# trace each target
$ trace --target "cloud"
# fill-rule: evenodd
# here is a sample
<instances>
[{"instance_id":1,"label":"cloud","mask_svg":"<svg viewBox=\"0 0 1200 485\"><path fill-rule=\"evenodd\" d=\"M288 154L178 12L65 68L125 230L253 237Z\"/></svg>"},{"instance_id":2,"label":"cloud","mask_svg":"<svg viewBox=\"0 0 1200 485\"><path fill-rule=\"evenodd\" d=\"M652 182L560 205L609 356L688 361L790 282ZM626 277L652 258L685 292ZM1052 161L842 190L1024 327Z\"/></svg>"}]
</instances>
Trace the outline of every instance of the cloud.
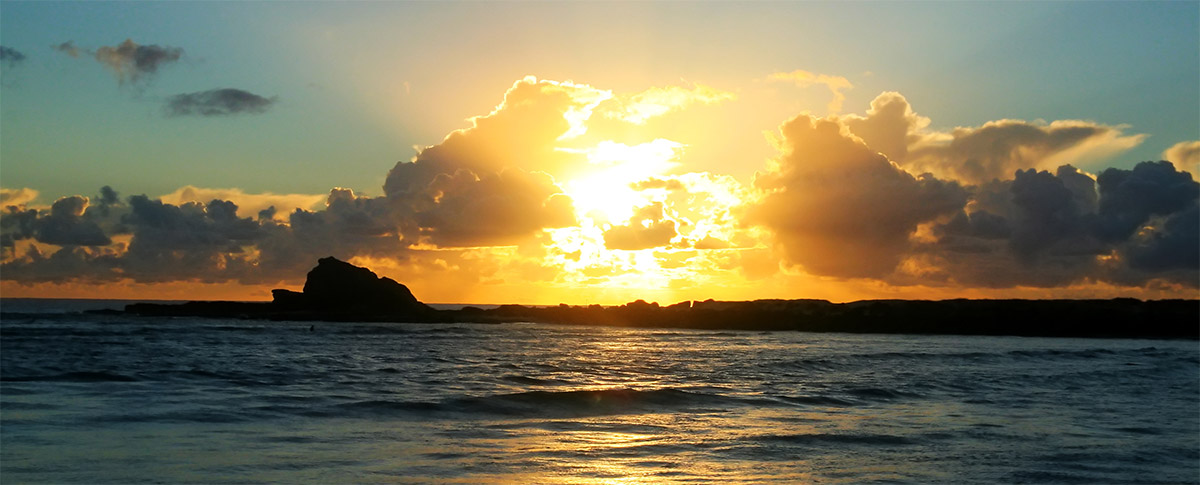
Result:
<instances>
[{"instance_id":1,"label":"cloud","mask_svg":"<svg viewBox=\"0 0 1200 485\"><path fill-rule=\"evenodd\" d=\"M574 210L570 200L547 174L507 169L499 172L485 173L481 176L465 170L458 170L453 175L439 174L427 187L432 196L432 203L415 205L415 218L422 240L443 247L464 247L514 244L547 228L564 227L575 223Z\"/></svg>"},{"instance_id":2,"label":"cloud","mask_svg":"<svg viewBox=\"0 0 1200 485\"><path fill-rule=\"evenodd\" d=\"M17 50L6 46L0 46L0 63L9 68L11 68L23 62L26 58L26 55Z\"/></svg>"},{"instance_id":3,"label":"cloud","mask_svg":"<svg viewBox=\"0 0 1200 485\"><path fill-rule=\"evenodd\" d=\"M1124 250L1131 268L1155 273L1164 271L1183 270L1181 280L1195 286L1197 270L1200 264L1200 206L1194 200L1189 207L1173 214L1164 220L1161 227L1148 231L1130 243Z\"/></svg>"},{"instance_id":4,"label":"cloud","mask_svg":"<svg viewBox=\"0 0 1200 485\"><path fill-rule=\"evenodd\" d=\"M603 233L605 245L608 249L627 250L639 250L665 246L669 245L678 234L676 230L676 222L666 217L662 203L657 202L650 205L638 208L627 224L612 227Z\"/></svg>"},{"instance_id":5,"label":"cloud","mask_svg":"<svg viewBox=\"0 0 1200 485\"><path fill-rule=\"evenodd\" d=\"M672 191L686 190L683 182L678 179L672 178L659 178L653 177L648 179L636 182L630 186L634 189L640 191L658 189Z\"/></svg>"},{"instance_id":6,"label":"cloud","mask_svg":"<svg viewBox=\"0 0 1200 485\"><path fill-rule=\"evenodd\" d=\"M1009 241L1012 251L1020 258L1033 262L1036 256L1058 245L1061 250L1077 251L1090 246L1076 238L1086 230L1082 216L1084 209L1077 204L1062 175L1069 172L1060 171L1058 176L1044 171L1040 172L1030 169L1025 171L1017 170L1009 189L1013 206L1013 228Z\"/></svg>"},{"instance_id":7,"label":"cloud","mask_svg":"<svg viewBox=\"0 0 1200 485\"><path fill-rule=\"evenodd\" d=\"M916 114L903 96L894 92L884 92L873 100L866 116L846 115L843 120L853 134L912 173L930 173L939 178L969 184L979 184L995 179L1009 179L1020 169L1046 169L1065 164L1083 164L1123 152L1139 145L1146 137L1141 134L1125 135L1123 126L1110 126L1088 121L1064 120L1049 123L1014 120L991 121L979 127L960 127L947 132L926 131L931 121Z\"/></svg>"},{"instance_id":8,"label":"cloud","mask_svg":"<svg viewBox=\"0 0 1200 485\"><path fill-rule=\"evenodd\" d=\"M1139 145L1144 139L1145 135L1123 135L1121 127L1112 127L1085 121L1056 121L1047 125L1016 120L1001 120L987 123L977 128L957 128L951 132L947 142L933 137L909 149L909 153L903 164L913 170L926 171L969 183L979 183L994 179L1009 178L1016 170L1041 168L1068 161L1079 162L1124 151Z\"/></svg>"},{"instance_id":9,"label":"cloud","mask_svg":"<svg viewBox=\"0 0 1200 485\"><path fill-rule=\"evenodd\" d=\"M1200 197L1200 187L1187 172L1178 172L1169 161L1139 163L1131 170L1111 168L1101 173L1097 179L1099 188L1098 235L1106 241L1125 241L1154 216L1168 216L1186 209Z\"/></svg>"},{"instance_id":10,"label":"cloud","mask_svg":"<svg viewBox=\"0 0 1200 485\"><path fill-rule=\"evenodd\" d=\"M1162 155L1163 159L1171 162L1182 170L1189 172L1194 179L1200 180L1200 141L1185 141L1176 144L1164 151Z\"/></svg>"},{"instance_id":11,"label":"cloud","mask_svg":"<svg viewBox=\"0 0 1200 485\"><path fill-rule=\"evenodd\" d=\"M116 46L100 46L94 53L95 59L113 72L121 84L130 83L136 83L155 74L160 67L179 60L184 52L182 48L153 45L140 45L127 38L125 41Z\"/></svg>"},{"instance_id":12,"label":"cloud","mask_svg":"<svg viewBox=\"0 0 1200 485\"><path fill-rule=\"evenodd\" d=\"M277 102L276 97L266 98L240 89L226 88L198 92L178 94L168 98L165 105L165 110L169 116L225 116L243 113L263 113Z\"/></svg>"},{"instance_id":13,"label":"cloud","mask_svg":"<svg viewBox=\"0 0 1200 485\"><path fill-rule=\"evenodd\" d=\"M492 114L472 119L472 127L452 133L440 144L421 150L411 162L399 162L389 174L382 197L361 196L348 189L335 188L325 197L300 194L249 194L237 189L211 189L185 186L156 200L141 194L122 203L111 188L103 188L96 204L79 210L84 198L70 198L55 214L13 210L3 214L5 248L14 247L39 227L66 214L99 228L112 240L110 245L50 253L48 248L30 247L20 255L6 249L5 279L42 278L91 265L86 277L99 282L127 278L141 283L173 280L261 282L298 277L315 259L323 256L384 258L403 264L421 248L487 248L533 241L545 229L575 224L574 207L549 174L534 169L559 170L571 163L588 163L580 156L554 150L554 143L580 125L582 115L608 94L580 85L526 79L517 82ZM323 199L326 206L314 208Z\"/></svg>"},{"instance_id":14,"label":"cloud","mask_svg":"<svg viewBox=\"0 0 1200 485\"><path fill-rule=\"evenodd\" d=\"M1141 286L1157 278L1194 287L1198 284L1197 242L1195 218L1200 185L1168 162L1142 162L1130 170L1110 168L1094 178L1070 166L1062 166L1056 172L1019 170L1013 180L991 182L973 188L969 204L963 212L932 228L936 240L913 250L917 259L929 274L939 275L948 283L989 287L1031 286L1052 287L1095 281Z\"/></svg>"},{"instance_id":15,"label":"cloud","mask_svg":"<svg viewBox=\"0 0 1200 485\"><path fill-rule=\"evenodd\" d=\"M73 58L79 58L82 52L81 49L74 45L73 41L69 40L60 44L52 45L51 49L67 55Z\"/></svg>"},{"instance_id":16,"label":"cloud","mask_svg":"<svg viewBox=\"0 0 1200 485\"><path fill-rule=\"evenodd\" d=\"M411 162L396 163L384 182L384 191L406 240L415 243L419 240L445 246L505 245L534 234L544 228L561 227L575 222L570 200L549 174L560 174L587 163L581 156L556 149L557 142L584 129L582 123L598 103L608 98L611 94L585 85L547 81L528 77L515 83L507 92L502 103L489 115L471 118L472 127L452 132L439 144L422 149Z\"/></svg>"},{"instance_id":17,"label":"cloud","mask_svg":"<svg viewBox=\"0 0 1200 485\"><path fill-rule=\"evenodd\" d=\"M249 217L260 214L264 211L270 210L272 217L284 218L297 209L310 210L327 199L327 194L275 194L270 192L256 193L248 193L240 189L232 188L205 188L186 185L168 194L163 195L158 198L166 203L180 205L189 202L205 203L212 200L225 200L233 202L238 205L238 214L242 217Z\"/></svg>"},{"instance_id":18,"label":"cloud","mask_svg":"<svg viewBox=\"0 0 1200 485\"><path fill-rule=\"evenodd\" d=\"M893 161L902 161L907 158L909 145L920 141L920 137L916 134L930 125L930 119L918 115L914 112L904 96L896 92L884 92L877 96L870 104L865 116L850 114L843 116L842 119L852 133L861 138L869 147L880 152Z\"/></svg>"},{"instance_id":19,"label":"cloud","mask_svg":"<svg viewBox=\"0 0 1200 485\"><path fill-rule=\"evenodd\" d=\"M787 262L799 265L812 274L843 277L884 277L894 269L908 249L910 237L921 223L959 211L966 202L966 191L955 182L945 182L929 176L914 177L850 134L844 124L836 118L819 119L808 115L800 115L780 126L781 138L776 142L782 153L775 168L757 174L754 185L762 194L761 200L748 206L747 221L770 229Z\"/></svg>"},{"instance_id":20,"label":"cloud","mask_svg":"<svg viewBox=\"0 0 1200 485\"><path fill-rule=\"evenodd\" d=\"M38 212L34 209L30 209L9 205L0 210L0 252L0 260L9 261L15 257L16 242L32 238L35 232L38 219Z\"/></svg>"},{"instance_id":21,"label":"cloud","mask_svg":"<svg viewBox=\"0 0 1200 485\"><path fill-rule=\"evenodd\" d=\"M613 100L615 107L604 113L606 117L620 119L633 124L643 124L651 118L661 116L669 112L683 109L694 104L711 104L736 99L736 94L693 82L689 87L681 86L653 87L638 93L618 98Z\"/></svg>"},{"instance_id":22,"label":"cloud","mask_svg":"<svg viewBox=\"0 0 1200 485\"><path fill-rule=\"evenodd\" d=\"M39 242L61 246L106 246L112 243L110 237L106 236L100 226L94 222L83 217L89 203L89 198L78 196L58 198L51 207L49 215L39 218L34 226L36 238Z\"/></svg>"},{"instance_id":23,"label":"cloud","mask_svg":"<svg viewBox=\"0 0 1200 485\"><path fill-rule=\"evenodd\" d=\"M494 172L511 167L531 171L542 171L554 175L562 173L581 157L556 149L558 139L579 135L586 129L583 123L600 102L611 97L610 93L584 85L543 80L528 77L516 82L505 94L502 103L487 115L470 118L471 127L450 132L439 144L423 148L411 161L417 168L404 168L404 176L389 174L384 186L385 194L394 195L420 189L439 173L451 175L460 168L476 173ZM403 167L406 162L401 162L395 167Z\"/></svg>"},{"instance_id":24,"label":"cloud","mask_svg":"<svg viewBox=\"0 0 1200 485\"><path fill-rule=\"evenodd\" d=\"M852 85L845 77L822 74L816 74L803 70L796 70L791 72L777 72L768 76L767 80L773 82L791 82L802 88L817 84L826 86L830 91L832 98L828 106L828 112L833 113L840 112L845 99L844 90L851 89Z\"/></svg>"},{"instance_id":25,"label":"cloud","mask_svg":"<svg viewBox=\"0 0 1200 485\"><path fill-rule=\"evenodd\" d=\"M21 206L29 203L36 199L39 193L35 190L28 188L12 189L0 188L0 208L11 206Z\"/></svg>"}]
</instances>

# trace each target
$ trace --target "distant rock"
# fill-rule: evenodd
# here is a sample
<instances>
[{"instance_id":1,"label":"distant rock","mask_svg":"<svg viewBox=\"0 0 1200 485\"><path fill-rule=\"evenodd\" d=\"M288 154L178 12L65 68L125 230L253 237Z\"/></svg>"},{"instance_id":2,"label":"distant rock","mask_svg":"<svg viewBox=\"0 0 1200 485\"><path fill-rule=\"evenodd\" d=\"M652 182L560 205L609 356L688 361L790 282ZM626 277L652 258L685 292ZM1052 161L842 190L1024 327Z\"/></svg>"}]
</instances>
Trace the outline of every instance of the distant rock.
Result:
<instances>
[{"instance_id":1,"label":"distant rock","mask_svg":"<svg viewBox=\"0 0 1200 485\"><path fill-rule=\"evenodd\" d=\"M434 310L418 301L406 286L386 277L381 278L367 268L358 267L331 257L318 259L318 265L309 272L301 294L281 289L273 291L274 303L281 308L298 309L327 312L370 313L426 313Z\"/></svg>"},{"instance_id":2,"label":"distant rock","mask_svg":"<svg viewBox=\"0 0 1200 485\"><path fill-rule=\"evenodd\" d=\"M386 277L380 277L368 269L356 266L332 257L318 259L318 265L309 272L302 293L284 289L272 290L273 301L268 303L224 302L189 302L178 305L150 304L134 304L126 307L126 312L144 315L167 316L187 316L284 320L346 321L440 322L449 321L452 317L444 312L440 312L420 302L406 286Z\"/></svg>"}]
</instances>

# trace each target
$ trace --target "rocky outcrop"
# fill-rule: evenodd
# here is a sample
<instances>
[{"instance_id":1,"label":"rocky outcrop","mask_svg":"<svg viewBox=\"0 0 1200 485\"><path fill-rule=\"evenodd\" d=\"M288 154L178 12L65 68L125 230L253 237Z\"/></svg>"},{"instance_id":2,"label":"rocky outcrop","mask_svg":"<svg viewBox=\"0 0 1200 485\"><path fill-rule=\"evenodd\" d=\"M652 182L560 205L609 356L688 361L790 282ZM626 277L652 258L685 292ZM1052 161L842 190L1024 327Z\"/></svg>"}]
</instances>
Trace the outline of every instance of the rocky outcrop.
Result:
<instances>
[{"instance_id":1,"label":"rocky outcrop","mask_svg":"<svg viewBox=\"0 0 1200 485\"><path fill-rule=\"evenodd\" d=\"M368 269L355 266L332 257L318 259L318 265L309 272L302 293L284 289L272 290L273 301L268 303L228 302L190 302L178 305L154 304L133 304L126 307L127 312L141 315L268 319L277 320L429 322L450 321L453 317L419 302L406 286L386 277L380 277Z\"/></svg>"},{"instance_id":2,"label":"rocky outcrop","mask_svg":"<svg viewBox=\"0 0 1200 485\"><path fill-rule=\"evenodd\" d=\"M273 290L273 303L279 310L330 313L366 314L401 314L405 315L428 314L434 310L416 299L406 286L386 277L380 277L366 268L358 267L331 257L319 259L318 265L308 273L302 294L286 290Z\"/></svg>"}]
</instances>

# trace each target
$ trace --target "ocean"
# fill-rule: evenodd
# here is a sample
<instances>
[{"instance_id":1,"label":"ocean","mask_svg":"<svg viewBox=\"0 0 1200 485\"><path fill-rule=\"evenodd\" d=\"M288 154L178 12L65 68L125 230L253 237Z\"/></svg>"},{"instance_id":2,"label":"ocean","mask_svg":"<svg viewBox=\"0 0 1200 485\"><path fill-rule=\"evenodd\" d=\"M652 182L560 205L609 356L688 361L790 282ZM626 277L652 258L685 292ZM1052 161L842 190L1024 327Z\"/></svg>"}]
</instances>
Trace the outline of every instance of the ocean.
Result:
<instances>
[{"instance_id":1,"label":"ocean","mask_svg":"<svg viewBox=\"0 0 1200 485\"><path fill-rule=\"evenodd\" d=\"M4 483L764 483L1200 483L1200 345L1196 341L1075 339L636 329L532 324L367 324L152 318L79 313L83 308L120 307L113 302L3 300L0 318L0 480Z\"/></svg>"}]
</instances>

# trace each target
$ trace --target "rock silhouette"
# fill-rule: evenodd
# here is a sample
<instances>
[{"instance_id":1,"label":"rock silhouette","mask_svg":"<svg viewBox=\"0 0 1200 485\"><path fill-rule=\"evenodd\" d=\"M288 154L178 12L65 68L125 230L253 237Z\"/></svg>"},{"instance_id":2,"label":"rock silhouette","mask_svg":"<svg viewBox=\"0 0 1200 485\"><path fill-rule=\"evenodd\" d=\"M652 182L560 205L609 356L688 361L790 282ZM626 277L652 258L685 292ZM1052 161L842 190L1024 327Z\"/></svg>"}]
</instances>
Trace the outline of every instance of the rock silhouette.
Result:
<instances>
[{"instance_id":1,"label":"rock silhouette","mask_svg":"<svg viewBox=\"0 0 1200 485\"><path fill-rule=\"evenodd\" d=\"M405 322L440 322L451 321L451 316L421 303L406 286L389 278L378 276L368 269L355 266L332 257L318 259L318 265L309 272L302 292L283 289L272 290L273 301L266 303L242 302L188 302L180 305L158 304L132 304L126 306L126 312L141 315L168 316L194 316L220 318L239 318L314 321L382 321Z\"/></svg>"},{"instance_id":2,"label":"rock silhouette","mask_svg":"<svg viewBox=\"0 0 1200 485\"><path fill-rule=\"evenodd\" d=\"M308 273L302 293L278 289L272 291L274 305L281 310L295 310L331 313L359 313L382 314L388 313L411 314L429 313L435 311L416 299L406 286L386 277L380 277L366 268L358 267L331 257L319 259L318 265Z\"/></svg>"}]
</instances>

